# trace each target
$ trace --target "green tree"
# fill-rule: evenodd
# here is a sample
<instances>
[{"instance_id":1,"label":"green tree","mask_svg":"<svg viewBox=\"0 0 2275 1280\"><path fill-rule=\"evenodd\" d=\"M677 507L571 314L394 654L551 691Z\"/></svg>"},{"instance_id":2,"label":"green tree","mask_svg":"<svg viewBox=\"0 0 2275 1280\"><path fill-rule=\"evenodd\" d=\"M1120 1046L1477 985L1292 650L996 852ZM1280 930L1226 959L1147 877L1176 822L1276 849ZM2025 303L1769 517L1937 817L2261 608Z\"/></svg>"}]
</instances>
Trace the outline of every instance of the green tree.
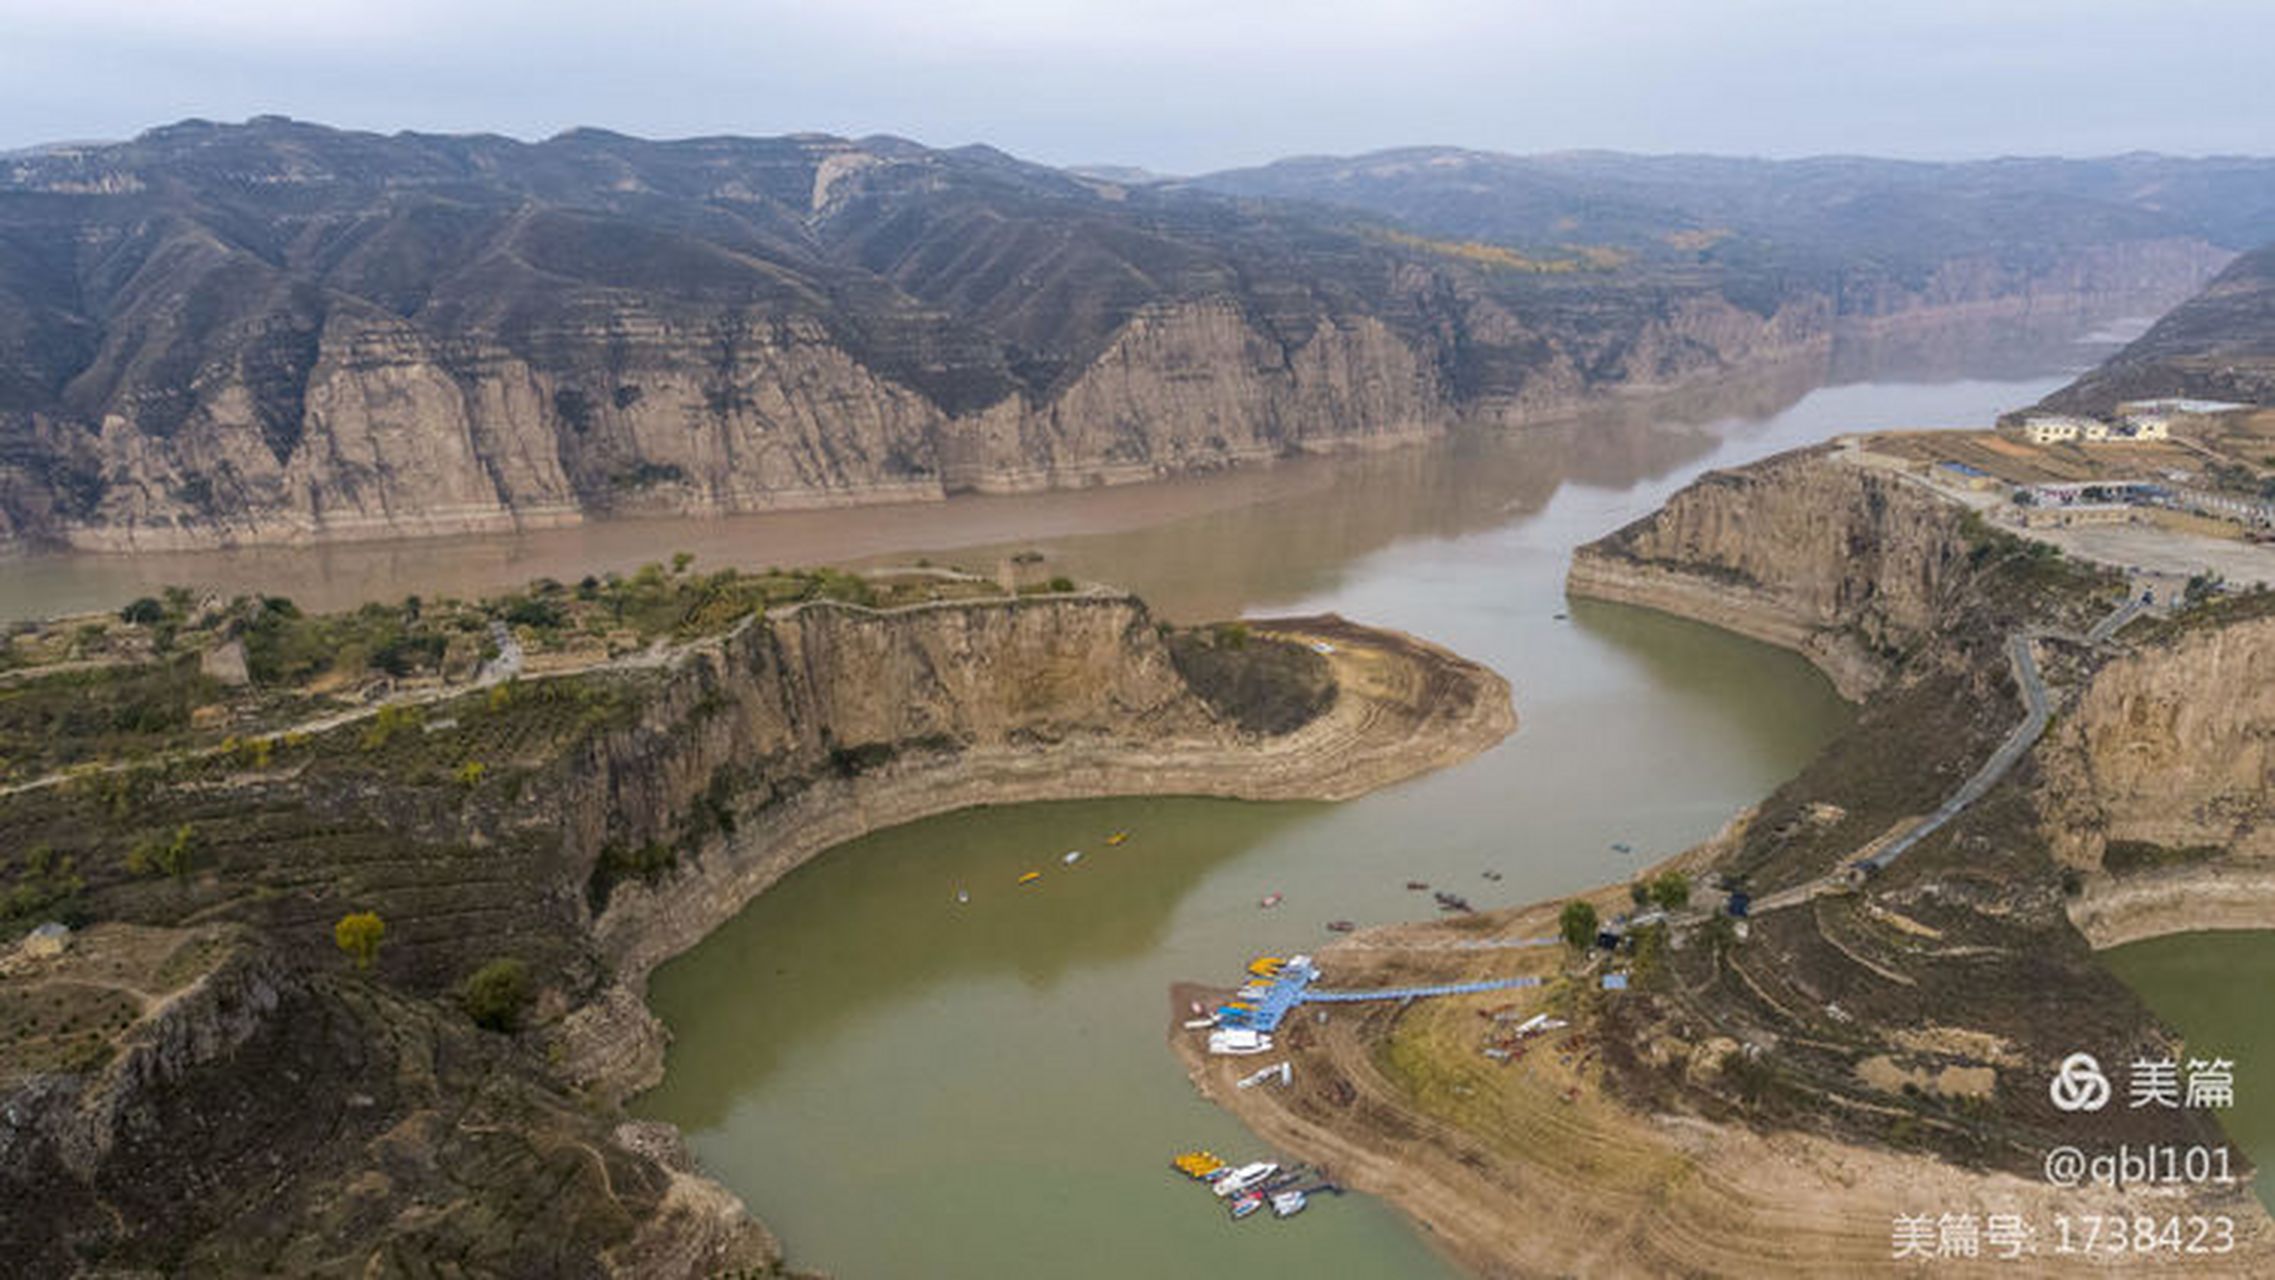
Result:
<instances>
[{"instance_id":1,"label":"green tree","mask_svg":"<svg viewBox=\"0 0 2275 1280\"><path fill-rule=\"evenodd\" d=\"M144 596L133 601L121 609L119 615L122 621L135 625L154 625L164 619L166 611L163 603L154 597Z\"/></svg>"},{"instance_id":2,"label":"green tree","mask_svg":"<svg viewBox=\"0 0 2275 1280\"><path fill-rule=\"evenodd\" d=\"M357 968L367 970L372 967L385 933L384 922L375 912L358 912L343 916L335 925L335 941L339 948L353 958Z\"/></svg>"},{"instance_id":3,"label":"green tree","mask_svg":"<svg viewBox=\"0 0 2275 1280\"><path fill-rule=\"evenodd\" d=\"M682 550L673 553L671 560L671 570L674 575L685 573L694 562L696 557L693 553Z\"/></svg>"},{"instance_id":4,"label":"green tree","mask_svg":"<svg viewBox=\"0 0 2275 1280\"><path fill-rule=\"evenodd\" d=\"M1668 871L1654 880L1650 887L1650 898L1660 907L1669 911L1679 910L1689 904L1691 889L1688 878L1679 871Z\"/></svg>"},{"instance_id":5,"label":"green tree","mask_svg":"<svg viewBox=\"0 0 2275 1280\"><path fill-rule=\"evenodd\" d=\"M132 874L143 875L167 874L179 879L186 875L191 866L195 843L195 833L192 824L184 823L176 828L169 839L151 837L140 841L129 851L127 867Z\"/></svg>"},{"instance_id":6,"label":"green tree","mask_svg":"<svg viewBox=\"0 0 2275 1280\"><path fill-rule=\"evenodd\" d=\"M1074 592L1076 585L1071 578L1064 576L1056 576L1050 579L1048 586L1051 592L1064 594Z\"/></svg>"},{"instance_id":7,"label":"green tree","mask_svg":"<svg viewBox=\"0 0 2275 1280\"><path fill-rule=\"evenodd\" d=\"M1575 951L1584 951L1593 945L1598 932L1599 920L1596 908L1585 899L1575 899L1565 904L1560 915L1560 933L1567 945Z\"/></svg>"},{"instance_id":8,"label":"green tree","mask_svg":"<svg viewBox=\"0 0 2275 1280\"><path fill-rule=\"evenodd\" d=\"M529 967L523 960L508 957L491 960L467 978L460 993L461 1006L478 1025L497 1031L511 1031L516 1027L531 998Z\"/></svg>"}]
</instances>

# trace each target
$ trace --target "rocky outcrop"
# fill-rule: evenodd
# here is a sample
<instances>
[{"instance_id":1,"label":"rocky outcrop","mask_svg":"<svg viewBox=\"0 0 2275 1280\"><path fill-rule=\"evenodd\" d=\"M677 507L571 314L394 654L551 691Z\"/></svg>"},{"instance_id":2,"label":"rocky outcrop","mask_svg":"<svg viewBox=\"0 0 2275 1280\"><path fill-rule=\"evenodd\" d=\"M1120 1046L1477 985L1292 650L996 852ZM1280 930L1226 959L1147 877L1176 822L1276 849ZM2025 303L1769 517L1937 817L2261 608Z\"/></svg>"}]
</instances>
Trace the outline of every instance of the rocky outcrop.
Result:
<instances>
[{"instance_id":1,"label":"rocky outcrop","mask_svg":"<svg viewBox=\"0 0 2275 1280\"><path fill-rule=\"evenodd\" d=\"M1965 574L1967 547L1959 511L1948 503L1894 476L1847 465L1818 449L1786 455L1739 471L1711 473L1677 494L1659 511L1576 551L1566 584L1571 594L1660 609L1794 650L1811 659L1850 700L1862 699L1886 678L1894 658L1937 625L1953 584Z\"/></svg>"},{"instance_id":2,"label":"rocky outcrop","mask_svg":"<svg viewBox=\"0 0 2275 1280\"><path fill-rule=\"evenodd\" d=\"M647 1133L615 1132L509 1044L445 1013L359 980L306 971L234 929L163 930L104 923L82 935L72 956L14 978L0 993L12 1011L42 1002L105 1003L123 1023L108 1051L24 1074L16 1045L0 1074L0 1245L23 1274L64 1274L96 1262L108 1273L367 1275L385 1269L519 1275L702 1275L775 1265L780 1251L725 1193L689 1173L684 1151ZM541 1221L522 1207L542 1187Z\"/></svg>"},{"instance_id":3,"label":"rocky outcrop","mask_svg":"<svg viewBox=\"0 0 2275 1280\"><path fill-rule=\"evenodd\" d=\"M2084 877L2069 904L2071 918L2096 946L2111 946L2176 931L2275 927L2275 828L2268 823L2275 800L2275 620L2260 619L2180 628L2101 666L2039 754L2046 778L2038 798L2055 856Z\"/></svg>"}]
</instances>

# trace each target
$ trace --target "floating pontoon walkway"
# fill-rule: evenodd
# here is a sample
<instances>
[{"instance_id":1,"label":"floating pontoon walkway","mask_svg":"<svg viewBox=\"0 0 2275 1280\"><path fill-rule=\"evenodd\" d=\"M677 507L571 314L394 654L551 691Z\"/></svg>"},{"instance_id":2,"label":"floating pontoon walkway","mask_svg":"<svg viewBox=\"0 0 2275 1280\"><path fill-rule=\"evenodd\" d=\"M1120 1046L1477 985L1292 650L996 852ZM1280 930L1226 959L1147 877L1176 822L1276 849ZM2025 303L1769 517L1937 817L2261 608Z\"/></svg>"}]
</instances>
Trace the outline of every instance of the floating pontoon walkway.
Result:
<instances>
[{"instance_id":1,"label":"floating pontoon walkway","mask_svg":"<svg viewBox=\"0 0 2275 1280\"><path fill-rule=\"evenodd\" d=\"M1372 990L1327 991L1312 989L1310 983L1318 977L1316 968L1306 963L1289 965L1276 976L1264 994L1244 1006L1229 1004L1219 1007L1218 1016L1222 1026L1268 1033L1276 1031L1281 1021L1298 1005L1309 1003L1343 1003L1461 995L1540 986L1543 980L1537 976Z\"/></svg>"},{"instance_id":2,"label":"floating pontoon walkway","mask_svg":"<svg viewBox=\"0 0 2275 1280\"><path fill-rule=\"evenodd\" d=\"M1540 986L1543 980L1538 975L1463 983L1419 986L1374 990L1335 991L1307 990L1301 996L1300 1003L1327 1003L1390 1000L1461 995Z\"/></svg>"}]
</instances>

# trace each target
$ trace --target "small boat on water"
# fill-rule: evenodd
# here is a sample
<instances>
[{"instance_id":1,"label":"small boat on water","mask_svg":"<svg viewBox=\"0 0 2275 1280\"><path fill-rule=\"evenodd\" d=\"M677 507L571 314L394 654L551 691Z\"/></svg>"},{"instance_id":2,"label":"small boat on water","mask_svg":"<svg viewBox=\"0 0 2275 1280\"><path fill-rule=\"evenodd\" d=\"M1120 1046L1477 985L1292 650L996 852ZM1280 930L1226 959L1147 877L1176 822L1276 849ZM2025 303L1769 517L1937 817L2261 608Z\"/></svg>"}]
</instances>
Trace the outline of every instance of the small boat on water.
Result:
<instances>
[{"instance_id":1,"label":"small boat on water","mask_svg":"<svg viewBox=\"0 0 2275 1280\"><path fill-rule=\"evenodd\" d=\"M968 890L958 889L956 897L956 901L960 904L968 903L970 899Z\"/></svg>"},{"instance_id":2,"label":"small boat on water","mask_svg":"<svg viewBox=\"0 0 2275 1280\"><path fill-rule=\"evenodd\" d=\"M1018 877L1017 884L1023 886L1031 884L1039 880L1043 874L1038 870L1031 870Z\"/></svg>"},{"instance_id":3,"label":"small boat on water","mask_svg":"<svg viewBox=\"0 0 2275 1280\"><path fill-rule=\"evenodd\" d=\"M1613 842L1610 847L1614 851L1623 854L1631 854L1635 851L1630 844L1623 842Z\"/></svg>"},{"instance_id":4,"label":"small boat on water","mask_svg":"<svg viewBox=\"0 0 2275 1280\"><path fill-rule=\"evenodd\" d=\"M1237 1196L1266 1181L1278 1172L1279 1167L1276 1162L1260 1161L1234 1168L1213 1182L1212 1190L1219 1198L1229 1198Z\"/></svg>"},{"instance_id":5,"label":"small boat on water","mask_svg":"<svg viewBox=\"0 0 2275 1280\"><path fill-rule=\"evenodd\" d=\"M1357 926L1354 921L1346 919L1336 919L1326 923L1325 927L1329 932L1346 933L1354 931Z\"/></svg>"},{"instance_id":6,"label":"small boat on water","mask_svg":"<svg viewBox=\"0 0 2275 1280\"><path fill-rule=\"evenodd\" d=\"M1308 1201L1306 1194L1300 1190L1285 1190L1272 1195L1270 1202L1275 1217L1284 1218L1294 1216L1305 1208Z\"/></svg>"},{"instance_id":7,"label":"small boat on water","mask_svg":"<svg viewBox=\"0 0 2275 1280\"><path fill-rule=\"evenodd\" d=\"M1283 899L1283 895L1277 891L1267 895L1259 901L1259 907L1267 909L1278 906Z\"/></svg>"},{"instance_id":8,"label":"small boat on water","mask_svg":"<svg viewBox=\"0 0 2275 1280\"><path fill-rule=\"evenodd\" d=\"M1198 1030L1213 1028L1218 1024L1219 1018L1215 1016L1206 1016L1185 1020L1182 1024L1183 1029Z\"/></svg>"},{"instance_id":9,"label":"small boat on water","mask_svg":"<svg viewBox=\"0 0 2275 1280\"><path fill-rule=\"evenodd\" d=\"M1434 896L1440 910L1450 912L1470 912L1472 908L1465 898L1460 895L1440 890Z\"/></svg>"},{"instance_id":10,"label":"small boat on water","mask_svg":"<svg viewBox=\"0 0 2275 1280\"><path fill-rule=\"evenodd\" d=\"M1404 883L1407 890L1412 891L1425 891L1429 889L1430 885L1426 882L1414 880L1410 880Z\"/></svg>"},{"instance_id":11,"label":"small boat on water","mask_svg":"<svg viewBox=\"0 0 2275 1280\"><path fill-rule=\"evenodd\" d=\"M1248 965L1247 970L1250 974L1266 979L1274 978L1286 962L1284 958L1269 956L1260 956Z\"/></svg>"},{"instance_id":12,"label":"small boat on water","mask_svg":"<svg viewBox=\"0 0 2275 1280\"><path fill-rule=\"evenodd\" d=\"M1115 831L1106 838L1105 843L1110 847L1118 846L1126 842L1130 836L1130 831Z\"/></svg>"},{"instance_id":13,"label":"small boat on water","mask_svg":"<svg viewBox=\"0 0 2275 1280\"><path fill-rule=\"evenodd\" d=\"M1084 856L1081 850L1072 850L1062 855L1062 863L1071 866L1080 860Z\"/></svg>"},{"instance_id":14,"label":"small boat on water","mask_svg":"<svg viewBox=\"0 0 2275 1280\"><path fill-rule=\"evenodd\" d=\"M1251 1192L1237 1196L1230 1202L1229 1211L1233 1220L1241 1220L1253 1214L1265 1204L1263 1195Z\"/></svg>"},{"instance_id":15,"label":"small boat on water","mask_svg":"<svg viewBox=\"0 0 2275 1280\"><path fill-rule=\"evenodd\" d=\"M1483 878L1492 881L1499 881L1503 878L1503 874L1497 870L1489 869L1482 872Z\"/></svg>"},{"instance_id":16,"label":"small boat on water","mask_svg":"<svg viewBox=\"0 0 2275 1280\"><path fill-rule=\"evenodd\" d=\"M1206 1180L1212 1175L1227 1168L1226 1162L1205 1150L1193 1150L1174 1156L1172 1162L1174 1168L1197 1180Z\"/></svg>"}]
</instances>

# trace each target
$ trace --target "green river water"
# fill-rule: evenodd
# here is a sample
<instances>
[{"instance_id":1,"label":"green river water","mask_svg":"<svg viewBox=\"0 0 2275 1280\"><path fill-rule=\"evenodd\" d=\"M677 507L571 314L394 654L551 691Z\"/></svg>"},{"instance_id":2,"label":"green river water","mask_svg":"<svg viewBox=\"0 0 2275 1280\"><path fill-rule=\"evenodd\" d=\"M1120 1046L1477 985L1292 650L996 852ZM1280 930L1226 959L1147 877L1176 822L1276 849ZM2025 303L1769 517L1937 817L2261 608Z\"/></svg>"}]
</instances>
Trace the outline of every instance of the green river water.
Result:
<instances>
[{"instance_id":1,"label":"green river water","mask_svg":"<svg viewBox=\"0 0 2275 1280\"><path fill-rule=\"evenodd\" d=\"M1187 1145L1249 1158L1265 1148L1196 1096L1162 1042L1172 981L1230 976L1250 955L1318 946L1327 919L1385 922L1429 913L1409 878L1460 891L1482 906L1520 903L1612 879L1706 836L1797 768L1848 716L1825 682L1796 657L1704 627L1625 608L1566 602L1560 586L1572 547L1647 512L1694 474L1859 426L1977 421L2041 394L2052 381L1863 386L1819 391L1767 419L1706 424L1606 423L1347 461L1295 490L1127 530L1025 539L1076 574L1129 585L1179 619L1326 610L1415 632L1496 667L1514 684L1520 731L1480 759L1343 805L1258 805L1187 799L1114 800L972 810L875 834L805 865L652 980L651 1002L675 1033L666 1080L635 1109L681 1125L700 1159L787 1240L793 1261L847 1277L1155 1276L1189 1271L1254 1276L1421 1277L1452 1274L1409 1225L1365 1196L1325 1201L1294 1221L1229 1222L1207 1193L1170 1173L1166 1158ZM942 557L985 564L1001 547L942 552ZM1030 868L1046 869L1039 886L1013 888ZM1136 833L1119 849L1101 841L1120 828Z\"/></svg>"},{"instance_id":2,"label":"green river water","mask_svg":"<svg viewBox=\"0 0 2275 1280\"><path fill-rule=\"evenodd\" d=\"M2252 1156L2261 1168L2254 1183L2261 1200L2275 1212L2275 1181L2266 1168L2275 1162L2275 1020L2268 1019L2265 1001L2269 979L2275 977L2275 932L2242 931L2175 935L2127 945L2103 953L2102 959L2184 1038L2188 1058L2226 1058L2234 1062L2235 1106L2219 1116L2230 1141Z\"/></svg>"}]
</instances>

